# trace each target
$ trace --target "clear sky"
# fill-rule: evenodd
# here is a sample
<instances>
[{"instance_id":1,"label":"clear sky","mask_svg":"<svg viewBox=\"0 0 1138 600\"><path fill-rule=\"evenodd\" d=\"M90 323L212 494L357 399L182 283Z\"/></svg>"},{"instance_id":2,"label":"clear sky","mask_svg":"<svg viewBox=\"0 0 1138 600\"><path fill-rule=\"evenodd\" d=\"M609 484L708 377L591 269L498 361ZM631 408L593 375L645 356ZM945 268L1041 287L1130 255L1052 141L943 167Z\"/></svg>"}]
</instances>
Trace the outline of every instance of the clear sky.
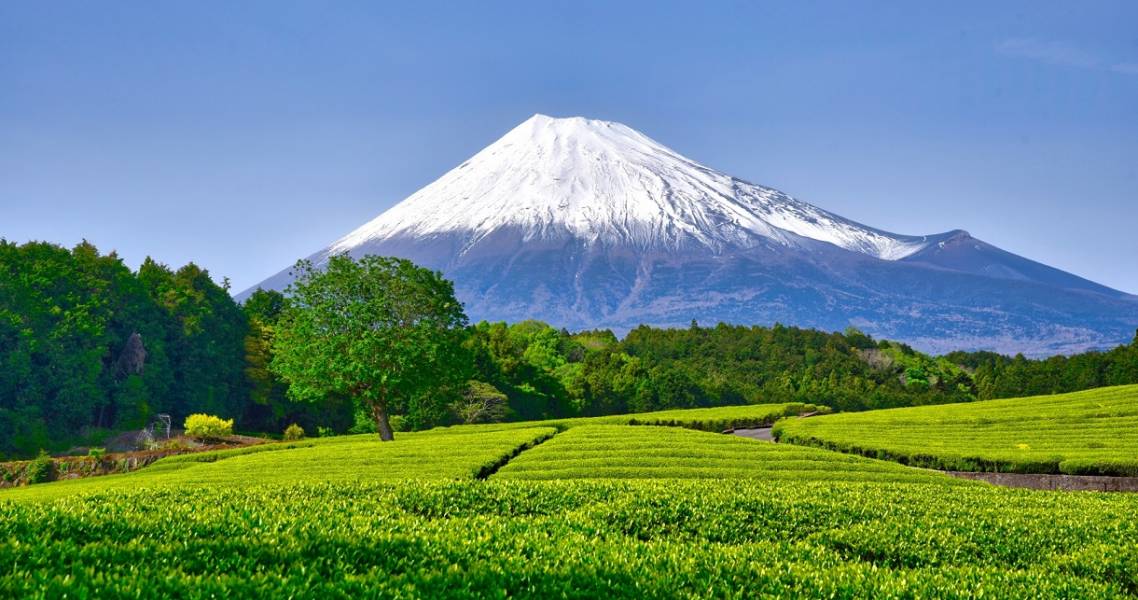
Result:
<instances>
[{"instance_id":1,"label":"clear sky","mask_svg":"<svg viewBox=\"0 0 1138 600\"><path fill-rule=\"evenodd\" d=\"M779 189L854 220L899 233L922 234L961 228L1000 247L1132 293L1138 293L1138 2L858 2L810 3L452 2L39 2L0 2L0 237L72 244L84 238L136 265L148 254L175 267L192 260L243 289L343 235L450 169L534 113L618 120L716 169Z\"/></svg>"}]
</instances>

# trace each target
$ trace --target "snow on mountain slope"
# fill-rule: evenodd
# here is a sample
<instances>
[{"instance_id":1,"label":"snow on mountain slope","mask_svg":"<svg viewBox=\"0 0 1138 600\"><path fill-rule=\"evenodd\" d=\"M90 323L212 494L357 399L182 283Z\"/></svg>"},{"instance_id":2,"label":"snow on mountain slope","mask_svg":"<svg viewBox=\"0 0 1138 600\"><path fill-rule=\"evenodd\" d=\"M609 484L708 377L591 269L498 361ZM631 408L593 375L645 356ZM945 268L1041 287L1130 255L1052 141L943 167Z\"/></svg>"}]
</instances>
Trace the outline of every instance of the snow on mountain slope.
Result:
<instances>
[{"instance_id":1,"label":"snow on mountain slope","mask_svg":"<svg viewBox=\"0 0 1138 600\"><path fill-rule=\"evenodd\" d=\"M344 252L387 237L417 237L461 233L469 246L491 232L508 226L521 229L524 240L572 238L595 244L630 246L643 249L674 249L698 245L716 252L755 246L762 239L793 247L800 236L886 260L898 260L926 248L932 240L926 237L901 236L870 228L797 200L777 190L745 182L695 162L622 124L578 117L558 119L536 114L458 167L332 245L330 252Z\"/></svg>"}]
</instances>

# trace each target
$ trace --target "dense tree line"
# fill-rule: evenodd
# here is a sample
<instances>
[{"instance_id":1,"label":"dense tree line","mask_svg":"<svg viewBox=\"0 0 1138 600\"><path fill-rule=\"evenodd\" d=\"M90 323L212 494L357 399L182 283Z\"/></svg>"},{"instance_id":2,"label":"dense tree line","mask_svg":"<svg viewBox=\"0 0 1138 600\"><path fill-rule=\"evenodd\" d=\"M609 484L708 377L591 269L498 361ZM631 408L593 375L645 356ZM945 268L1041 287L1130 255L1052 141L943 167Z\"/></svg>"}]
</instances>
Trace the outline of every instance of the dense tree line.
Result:
<instances>
[{"instance_id":1,"label":"dense tree line","mask_svg":"<svg viewBox=\"0 0 1138 600\"><path fill-rule=\"evenodd\" d=\"M225 289L212 281L206 272L192 263L174 271L149 259L134 273L115 254L101 255L93 245L84 242L69 250L47 243L14 244L0 240L0 455L24 455L42 448L56 448L84 437L94 429L112 430L142 427L154 413L187 414L190 410L229 413L239 411L246 400L242 350L247 327L245 317Z\"/></svg>"},{"instance_id":2,"label":"dense tree line","mask_svg":"<svg viewBox=\"0 0 1138 600\"><path fill-rule=\"evenodd\" d=\"M510 398L510 405L520 418L609 414L680 408L766 402L806 401L851 410L972 400L977 394L968 372L950 363L920 354L898 344L876 342L859 332L829 333L791 327L694 326L684 329L635 328L622 341L606 330L571 334L538 322L525 322L512 325L480 323L473 327L471 338L479 378L497 387Z\"/></svg>"},{"instance_id":3,"label":"dense tree line","mask_svg":"<svg viewBox=\"0 0 1138 600\"><path fill-rule=\"evenodd\" d=\"M1106 386L1138 383L1138 331L1132 343L1103 352L1090 352L1069 356L1055 356L1040 360L1028 359L1021 355L1010 357L990 352L952 352L943 359L960 365L969 370L975 383L978 399L986 399L1061 393Z\"/></svg>"},{"instance_id":4,"label":"dense tree line","mask_svg":"<svg viewBox=\"0 0 1138 600\"><path fill-rule=\"evenodd\" d=\"M148 259L134 272L114 254L102 255L87 242L68 250L48 243L15 244L0 240L0 456L23 456L96 440L99 433L141 428L157 413L170 413L176 420L195 412L236 419L239 430L279 432L294 421L309 431L369 431L375 422L342 392L300 402L273 370L274 337L290 301L278 292L257 291L241 306L202 269L192 264L174 270ZM1138 341L1111 350L1038 360L981 352L928 356L902 344L875 340L853 329L838 334L791 327L698 326L676 329L638 327L621 339L608 330L570 333L538 321L511 324L482 322L467 327L453 368L471 381L461 390L448 391L449 409L395 415L392 426L418 428L453 422L597 415L674 408L765 402L803 401L856 410L1052 393L1138 382Z\"/></svg>"},{"instance_id":5,"label":"dense tree line","mask_svg":"<svg viewBox=\"0 0 1138 600\"><path fill-rule=\"evenodd\" d=\"M611 414L677 408L768 402L800 401L827 405L842 411L862 410L1057 393L1138 382L1138 334L1131 344L1104 351L1036 360L984 352L957 352L937 357L923 354L902 343L876 340L854 329L839 333L784 326L752 327L725 325L668 330L640 325L621 340L607 330L572 334L536 321L511 325L479 323L470 330L478 378L497 387L510 398L510 406L518 418Z\"/></svg>"}]
</instances>

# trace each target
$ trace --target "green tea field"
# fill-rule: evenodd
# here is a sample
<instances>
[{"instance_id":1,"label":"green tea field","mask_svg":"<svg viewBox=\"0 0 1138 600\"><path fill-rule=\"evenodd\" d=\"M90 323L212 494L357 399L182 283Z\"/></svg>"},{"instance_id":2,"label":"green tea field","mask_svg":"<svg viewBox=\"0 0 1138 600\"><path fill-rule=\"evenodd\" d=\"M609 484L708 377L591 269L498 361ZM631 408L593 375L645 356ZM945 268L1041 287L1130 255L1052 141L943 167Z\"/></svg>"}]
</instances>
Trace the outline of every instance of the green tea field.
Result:
<instances>
[{"instance_id":1,"label":"green tea field","mask_svg":"<svg viewBox=\"0 0 1138 600\"><path fill-rule=\"evenodd\" d=\"M1109 598L1138 594L1138 495L1044 492L998 488L899 464L821 449L751 440L688 428L575 421L558 426L458 427L398 435L393 443L362 435L324 438L168 458L134 473L56 482L0 491L0 597L165 597L424 598L449 597L596 598L810 597ZM673 423L700 428L708 414L672 414ZM760 415L786 407L736 407Z\"/></svg>"},{"instance_id":2,"label":"green tea field","mask_svg":"<svg viewBox=\"0 0 1138 600\"><path fill-rule=\"evenodd\" d=\"M1096 389L1068 394L830 415L806 419L783 419L774 430L780 441L899 461L906 464L947 470L1096 475L1138 476L1138 385Z\"/></svg>"},{"instance_id":3,"label":"green tea field","mask_svg":"<svg viewBox=\"0 0 1138 600\"><path fill-rule=\"evenodd\" d=\"M0 502L0 597L165 597L424 598L451 597L593 598L812 597L865 598L1114 598L1138 592L1138 526L1134 520L1138 499L1129 495L1043 493L957 485L742 480L494 481L259 485L243 488L208 485L189 488L127 489L62 497L50 502Z\"/></svg>"},{"instance_id":4,"label":"green tea field","mask_svg":"<svg viewBox=\"0 0 1138 600\"><path fill-rule=\"evenodd\" d=\"M758 442L742 438L676 428L603 425L586 425L573 428L518 456L496 474L494 478L537 480L562 479L628 479L663 478L741 479L835 481L929 482L947 485L955 482L938 473L912 469L893 463L809 448Z\"/></svg>"},{"instance_id":5,"label":"green tea field","mask_svg":"<svg viewBox=\"0 0 1138 600\"><path fill-rule=\"evenodd\" d=\"M541 421L454 426L438 429L442 431L469 432L476 431L491 431L539 426L556 428L562 430L583 425L647 425L679 427L704 431L720 432L726 429L770 426L778 419L812 413L823 413L831 411L828 407L796 402L776 404L764 404L669 410L630 414L560 419Z\"/></svg>"},{"instance_id":6,"label":"green tea field","mask_svg":"<svg viewBox=\"0 0 1138 600\"><path fill-rule=\"evenodd\" d=\"M547 426L476 433L421 432L401 434L398 443L381 443L372 435L343 436L286 443L269 444L219 452L180 455L166 458L143 470L126 474L61 481L0 491L0 500L20 498L52 498L79 493L144 487L188 489L206 485L228 487L264 484L293 485L308 483L348 483L397 481L410 479L429 480L450 480L473 479L494 469L513 454L554 434L556 430Z\"/></svg>"}]
</instances>

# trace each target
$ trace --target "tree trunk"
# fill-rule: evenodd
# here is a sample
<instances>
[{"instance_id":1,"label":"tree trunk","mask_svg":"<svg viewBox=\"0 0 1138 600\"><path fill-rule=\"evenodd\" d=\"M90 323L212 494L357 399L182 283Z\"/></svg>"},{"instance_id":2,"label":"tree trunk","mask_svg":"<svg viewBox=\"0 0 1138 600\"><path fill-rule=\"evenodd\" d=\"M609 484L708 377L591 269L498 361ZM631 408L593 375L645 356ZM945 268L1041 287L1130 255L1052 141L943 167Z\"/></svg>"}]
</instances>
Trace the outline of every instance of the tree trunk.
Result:
<instances>
[{"instance_id":1,"label":"tree trunk","mask_svg":"<svg viewBox=\"0 0 1138 600\"><path fill-rule=\"evenodd\" d=\"M394 438L386 409L381 403L372 403L372 409L373 415L381 441L392 441Z\"/></svg>"}]
</instances>

